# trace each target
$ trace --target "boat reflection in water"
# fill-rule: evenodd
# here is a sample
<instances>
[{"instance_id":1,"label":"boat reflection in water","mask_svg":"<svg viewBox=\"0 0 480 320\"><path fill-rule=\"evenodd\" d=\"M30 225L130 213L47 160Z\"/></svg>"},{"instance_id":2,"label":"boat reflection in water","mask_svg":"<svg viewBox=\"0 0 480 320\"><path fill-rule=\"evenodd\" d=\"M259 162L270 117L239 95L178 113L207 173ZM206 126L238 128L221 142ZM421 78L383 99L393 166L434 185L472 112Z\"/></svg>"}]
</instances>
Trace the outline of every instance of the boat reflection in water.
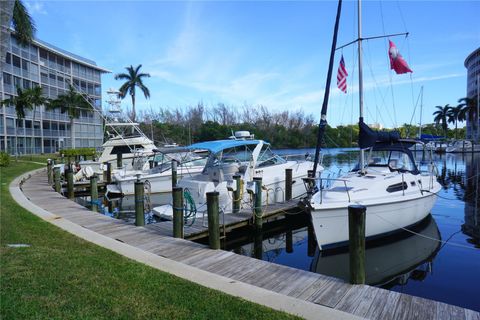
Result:
<instances>
[{"instance_id":1,"label":"boat reflection in water","mask_svg":"<svg viewBox=\"0 0 480 320\"><path fill-rule=\"evenodd\" d=\"M433 217L429 214L425 219L410 230L421 235L416 235L410 232L404 231L387 238L367 242L366 247L365 267L366 271L366 284L375 285L389 288L399 284L406 284L408 279L417 280L422 280L431 272L432 262L441 247L441 238L439 230ZM332 276L349 281L349 254L347 249L342 252L322 252L317 250L311 266L311 271L322 274Z\"/></svg>"}]
</instances>

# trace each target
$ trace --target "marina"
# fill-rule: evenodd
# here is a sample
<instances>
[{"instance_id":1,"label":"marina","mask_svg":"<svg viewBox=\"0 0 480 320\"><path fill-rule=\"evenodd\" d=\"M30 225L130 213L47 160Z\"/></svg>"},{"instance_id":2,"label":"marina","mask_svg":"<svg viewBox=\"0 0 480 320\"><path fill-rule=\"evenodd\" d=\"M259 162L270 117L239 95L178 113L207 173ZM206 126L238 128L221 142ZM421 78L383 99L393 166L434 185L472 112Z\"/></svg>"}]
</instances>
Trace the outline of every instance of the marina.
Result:
<instances>
[{"instance_id":1,"label":"marina","mask_svg":"<svg viewBox=\"0 0 480 320\"><path fill-rule=\"evenodd\" d=\"M126 222L95 213L67 199L53 191L47 182L45 170L41 170L24 181L21 187L26 197L36 205L62 218L67 219L86 228L117 240L183 263L239 281L248 283L308 301L368 318L377 319L406 317L411 318L421 314L424 319L448 318L453 319L474 319L480 316L477 312L434 301L363 285L355 286L338 279L238 255L232 252L208 249L204 245L160 235L156 231L142 227L136 227L131 223Z\"/></svg>"}]
</instances>

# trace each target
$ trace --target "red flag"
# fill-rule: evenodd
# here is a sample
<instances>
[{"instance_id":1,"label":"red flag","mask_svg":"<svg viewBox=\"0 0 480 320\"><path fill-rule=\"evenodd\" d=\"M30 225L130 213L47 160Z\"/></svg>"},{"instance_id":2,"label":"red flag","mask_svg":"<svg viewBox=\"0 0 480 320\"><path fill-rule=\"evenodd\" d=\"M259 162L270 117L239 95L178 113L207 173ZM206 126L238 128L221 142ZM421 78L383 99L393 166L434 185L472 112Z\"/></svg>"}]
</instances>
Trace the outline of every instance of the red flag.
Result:
<instances>
[{"instance_id":1,"label":"red flag","mask_svg":"<svg viewBox=\"0 0 480 320\"><path fill-rule=\"evenodd\" d=\"M337 76L337 85L340 90L345 93L347 93L347 89L346 78L348 75L345 65L343 55L342 55L338 69Z\"/></svg>"},{"instance_id":2,"label":"red flag","mask_svg":"<svg viewBox=\"0 0 480 320\"><path fill-rule=\"evenodd\" d=\"M391 69L392 69L398 74L403 74L409 72L413 72L409 67L407 63L403 58L399 52L397 48L393 42L389 40L389 54Z\"/></svg>"}]
</instances>

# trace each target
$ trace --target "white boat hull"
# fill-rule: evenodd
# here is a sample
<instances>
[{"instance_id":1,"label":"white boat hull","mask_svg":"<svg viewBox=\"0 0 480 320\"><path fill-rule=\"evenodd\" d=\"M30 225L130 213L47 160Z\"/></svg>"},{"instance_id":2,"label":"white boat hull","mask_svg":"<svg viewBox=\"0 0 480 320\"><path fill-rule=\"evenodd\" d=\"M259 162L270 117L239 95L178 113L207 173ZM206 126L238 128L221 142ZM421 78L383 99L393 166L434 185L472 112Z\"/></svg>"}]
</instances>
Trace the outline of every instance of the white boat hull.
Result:
<instances>
[{"instance_id":1,"label":"white boat hull","mask_svg":"<svg viewBox=\"0 0 480 320\"><path fill-rule=\"evenodd\" d=\"M436 200L436 193L431 193L422 197L381 204L363 204L367 207L366 214L366 237L374 237L389 233L394 231L417 223L425 218L430 212ZM334 247L346 245L349 238L348 221L348 207L337 207L339 208L323 209L312 211L312 220L315 231L318 246L323 250Z\"/></svg>"}]
</instances>

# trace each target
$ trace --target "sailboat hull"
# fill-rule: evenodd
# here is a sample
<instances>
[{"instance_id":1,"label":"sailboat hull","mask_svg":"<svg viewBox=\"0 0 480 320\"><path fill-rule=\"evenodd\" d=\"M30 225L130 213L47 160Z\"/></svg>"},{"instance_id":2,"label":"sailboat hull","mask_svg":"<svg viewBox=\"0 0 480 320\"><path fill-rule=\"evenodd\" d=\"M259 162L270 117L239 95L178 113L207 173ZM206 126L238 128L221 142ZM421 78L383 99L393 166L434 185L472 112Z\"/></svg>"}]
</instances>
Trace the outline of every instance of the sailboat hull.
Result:
<instances>
[{"instance_id":1,"label":"sailboat hull","mask_svg":"<svg viewBox=\"0 0 480 320\"><path fill-rule=\"evenodd\" d=\"M424 219L430 212L436 200L436 193L430 193L425 196L381 204L373 204L363 203L366 207L366 237L374 237L384 235L417 223ZM319 248L322 250L348 245L349 234L348 225L348 207L344 206L330 209L321 209L312 211L312 220Z\"/></svg>"}]
</instances>

